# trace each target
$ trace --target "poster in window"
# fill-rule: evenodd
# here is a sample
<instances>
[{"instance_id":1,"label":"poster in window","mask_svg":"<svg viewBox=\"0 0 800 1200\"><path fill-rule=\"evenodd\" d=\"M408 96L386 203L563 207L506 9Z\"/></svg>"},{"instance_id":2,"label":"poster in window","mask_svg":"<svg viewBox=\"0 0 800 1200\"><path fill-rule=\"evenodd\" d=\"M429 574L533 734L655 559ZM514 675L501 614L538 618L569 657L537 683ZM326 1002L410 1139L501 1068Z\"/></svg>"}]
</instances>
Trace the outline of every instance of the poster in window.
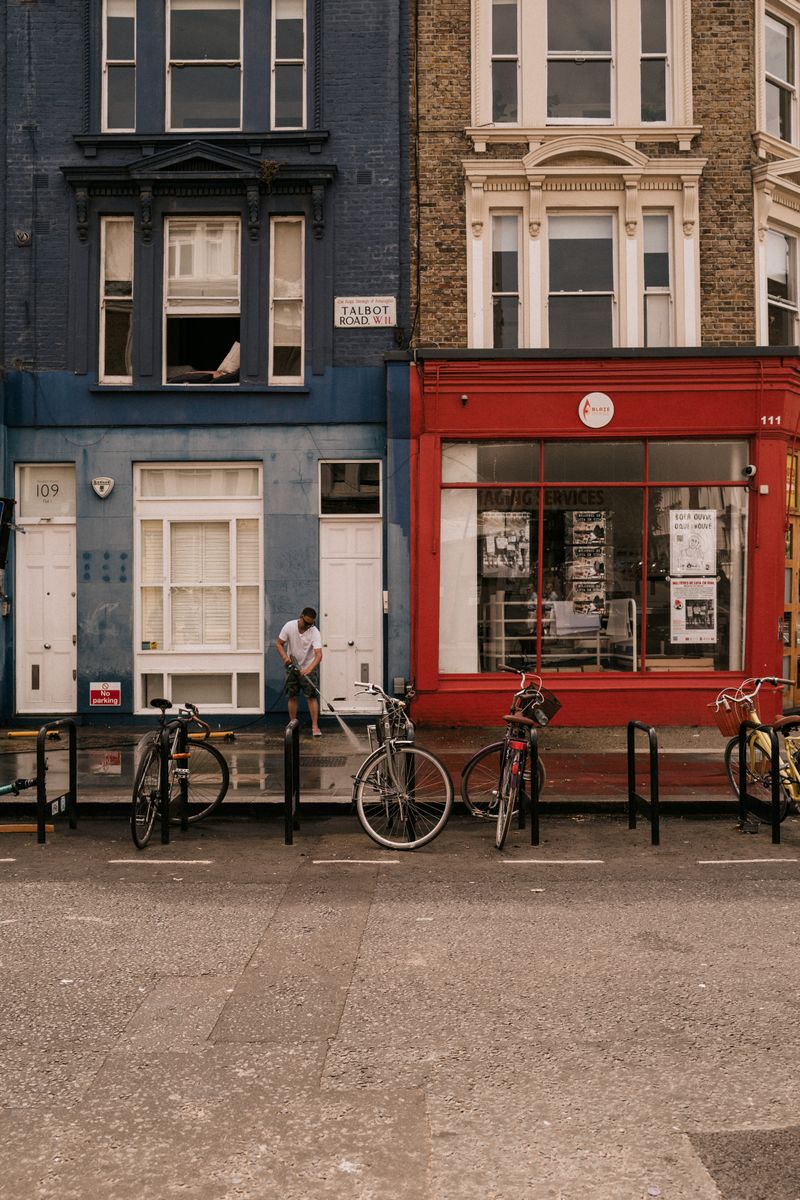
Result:
<instances>
[{"instance_id":1,"label":"poster in window","mask_svg":"<svg viewBox=\"0 0 800 1200\"><path fill-rule=\"evenodd\" d=\"M717 638L717 582L715 578L705 579L671 579L670 584L670 607L671 613L670 638L671 644L716 643Z\"/></svg>"},{"instance_id":2,"label":"poster in window","mask_svg":"<svg viewBox=\"0 0 800 1200\"><path fill-rule=\"evenodd\" d=\"M479 514L479 527L481 554L481 573L483 577L520 578L529 578L531 568L530 555L530 529L531 513L485 511Z\"/></svg>"},{"instance_id":3,"label":"poster in window","mask_svg":"<svg viewBox=\"0 0 800 1200\"><path fill-rule=\"evenodd\" d=\"M696 510L670 509L670 576L699 576L716 575L716 510Z\"/></svg>"}]
</instances>

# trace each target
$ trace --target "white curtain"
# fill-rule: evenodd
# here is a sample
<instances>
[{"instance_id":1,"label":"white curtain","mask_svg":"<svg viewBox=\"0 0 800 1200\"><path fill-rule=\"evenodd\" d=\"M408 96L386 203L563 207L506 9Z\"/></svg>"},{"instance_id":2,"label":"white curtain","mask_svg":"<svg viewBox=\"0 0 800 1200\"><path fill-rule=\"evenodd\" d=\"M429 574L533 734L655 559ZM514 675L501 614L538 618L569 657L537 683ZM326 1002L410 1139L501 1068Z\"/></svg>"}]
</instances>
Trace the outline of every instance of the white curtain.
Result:
<instances>
[{"instance_id":1,"label":"white curtain","mask_svg":"<svg viewBox=\"0 0 800 1200\"><path fill-rule=\"evenodd\" d=\"M477 491L470 489L442 491L440 570L439 666L440 672L462 674L479 672L478 637L478 586Z\"/></svg>"}]
</instances>

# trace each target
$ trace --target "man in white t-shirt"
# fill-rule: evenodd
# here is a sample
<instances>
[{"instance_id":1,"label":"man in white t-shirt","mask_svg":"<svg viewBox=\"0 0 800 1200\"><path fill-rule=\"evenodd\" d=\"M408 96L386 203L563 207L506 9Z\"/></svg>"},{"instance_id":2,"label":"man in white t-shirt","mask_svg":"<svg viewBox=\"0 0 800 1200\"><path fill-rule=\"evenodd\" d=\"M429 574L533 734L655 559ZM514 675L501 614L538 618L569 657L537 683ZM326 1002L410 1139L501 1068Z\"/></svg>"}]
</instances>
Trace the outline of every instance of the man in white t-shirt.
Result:
<instances>
[{"instance_id":1,"label":"man in white t-shirt","mask_svg":"<svg viewBox=\"0 0 800 1200\"><path fill-rule=\"evenodd\" d=\"M317 668L322 657L322 645L320 632L316 626L316 610L306 606L298 619L286 622L274 643L286 667L285 689L290 720L297 718L298 696L302 692L306 697L312 724L312 736L320 736Z\"/></svg>"}]
</instances>

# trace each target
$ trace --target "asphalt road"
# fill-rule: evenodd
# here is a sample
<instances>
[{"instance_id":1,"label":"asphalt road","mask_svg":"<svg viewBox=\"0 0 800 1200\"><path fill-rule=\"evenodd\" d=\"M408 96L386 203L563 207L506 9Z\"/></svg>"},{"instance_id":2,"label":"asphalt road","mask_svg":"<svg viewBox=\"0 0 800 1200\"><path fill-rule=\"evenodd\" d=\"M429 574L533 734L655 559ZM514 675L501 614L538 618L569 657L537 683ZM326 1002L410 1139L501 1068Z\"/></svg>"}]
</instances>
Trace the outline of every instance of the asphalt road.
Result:
<instances>
[{"instance_id":1,"label":"asphalt road","mask_svg":"<svg viewBox=\"0 0 800 1200\"><path fill-rule=\"evenodd\" d=\"M0 1190L5 1200L161 1200L177 1196L203 1200L345 1200L640 1200L797 1200L800 1192L795 1011L800 987L800 818L788 818L781 846L771 846L767 831L741 835L729 820L664 819L661 848L651 848L646 825L631 833L621 818L549 816L538 848L516 829L499 855L487 825L458 815L430 848L394 855L370 844L349 814L309 815L293 846L284 847L278 810L252 820L227 818L136 854L123 821L84 819L74 834L59 824L44 847L25 834L3 834L0 843L0 1044L4 1083L0 1113Z\"/></svg>"}]
</instances>

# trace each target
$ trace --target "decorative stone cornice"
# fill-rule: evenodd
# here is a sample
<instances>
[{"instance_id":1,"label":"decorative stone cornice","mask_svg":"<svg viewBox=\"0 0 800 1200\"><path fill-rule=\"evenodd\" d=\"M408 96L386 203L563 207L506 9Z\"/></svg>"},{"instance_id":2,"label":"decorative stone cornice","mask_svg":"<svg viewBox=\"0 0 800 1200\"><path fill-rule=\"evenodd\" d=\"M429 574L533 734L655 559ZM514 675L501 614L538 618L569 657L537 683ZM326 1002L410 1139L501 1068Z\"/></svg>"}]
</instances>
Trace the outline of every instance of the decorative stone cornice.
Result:
<instances>
[{"instance_id":1,"label":"decorative stone cornice","mask_svg":"<svg viewBox=\"0 0 800 1200\"><path fill-rule=\"evenodd\" d=\"M568 130L563 126L534 127L528 128L518 126L488 125L479 127L466 127L465 134L471 140L475 153L484 153L489 145L527 144L531 153L547 143L566 137L573 137L606 139L632 146L638 144L672 144L681 152L691 152L693 140L702 132L702 126L678 126L646 125L627 127L570 126Z\"/></svg>"}]
</instances>

